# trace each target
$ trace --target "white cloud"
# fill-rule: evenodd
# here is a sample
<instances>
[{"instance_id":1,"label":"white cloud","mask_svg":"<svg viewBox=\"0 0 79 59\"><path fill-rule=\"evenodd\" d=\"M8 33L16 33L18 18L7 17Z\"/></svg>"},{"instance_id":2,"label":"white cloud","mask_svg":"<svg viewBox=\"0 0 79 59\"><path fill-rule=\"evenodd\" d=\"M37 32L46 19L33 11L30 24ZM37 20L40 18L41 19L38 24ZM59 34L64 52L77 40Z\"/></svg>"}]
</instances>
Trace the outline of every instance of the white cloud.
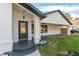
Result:
<instances>
[{"instance_id":1,"label":"white cloud","mask_svg":"<svg viewBox=\"0 0 79 59\"><path fill-rule=\"evenodd\" d=\"M79 10L79 6L70 7L66 6L48 6L44 7L41 7L41 10L44 11L51 11L59 9L63 11L68 11Z\"/></svg>"}]
</instances>

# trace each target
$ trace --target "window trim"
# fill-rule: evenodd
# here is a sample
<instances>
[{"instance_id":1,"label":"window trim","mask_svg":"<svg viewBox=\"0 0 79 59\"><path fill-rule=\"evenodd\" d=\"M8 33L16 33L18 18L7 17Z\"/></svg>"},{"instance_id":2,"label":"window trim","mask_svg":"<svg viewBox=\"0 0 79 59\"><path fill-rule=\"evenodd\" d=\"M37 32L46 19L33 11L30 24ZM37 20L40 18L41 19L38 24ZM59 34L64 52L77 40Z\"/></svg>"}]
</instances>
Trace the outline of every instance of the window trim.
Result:
<instances>
[{"instance_id":1,"label":"window trim","mask_svg":"<svg viewBox=\"0 0 79 59\"><path fill-rule=\"evenodd\" d=\"M42 31L40 28L41 32L41 33L47 33L48 31L48 25L44 23L41 23L40 27L42 27L42 25L45 25L46 26L46 30L47 31L43 32Z\"/></svg>"}]
</instances>

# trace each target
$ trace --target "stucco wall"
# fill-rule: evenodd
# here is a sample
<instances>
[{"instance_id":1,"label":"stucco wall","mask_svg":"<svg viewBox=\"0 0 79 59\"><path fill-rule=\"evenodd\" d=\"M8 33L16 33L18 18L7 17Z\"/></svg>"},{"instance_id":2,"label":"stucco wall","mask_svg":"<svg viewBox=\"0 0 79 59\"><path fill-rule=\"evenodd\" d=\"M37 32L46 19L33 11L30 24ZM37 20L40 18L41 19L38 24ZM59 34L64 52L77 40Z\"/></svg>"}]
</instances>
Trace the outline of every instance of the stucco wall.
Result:
<instances>
[{"instance_id":1,"label":"stucco wall","mask_svg":"<svg viewBox=\"0 0 79 59\"><path fill-rule=\"evenodd\" d=\"M0 54L4 53L5 52L13 50L12 49L12 4L7 3L3 3L1 4L0 2Z\"/></svg>"},{"instance_id":2,"label":"stucco wall","mask_svg":"<svg viewBox=\"0 0 79 59\"><path fill-rule=\"evenodd\" d=\"M47 35L53 35L60 34L61 33L60 28L60 26L51 24L47 24L48 27L47 32L48 33L41 33L42 36Z\"/></svg>"},{"instance_id":3,"label":"stucco wall","mask_svg":"<svg viewBox=\"0 0 79 59\"><path fill-rule=\"evenodd\" d=\"M23 9L18 6L14 4L12 6L12 17L13 15L12 19L13 23L12 26L13 24L12 28L13 38L13 42L18 42L18 21L21 21L19 20L24 21L28 21L28 24L31 24L32 19L33 21L33 17L30 13L29 14L27 10L24 15L25 15L25 19L22 19L23 13ZM29 32L31 32L31 27L32 26L28 25L28 36L31 37Z\"/></svg>"},{"instance_id":4,"label":"stucco wall","mask_svg":"<svg viewBox=\"0 0 79 59\"><path fill-rule=\"evenodd\" d=\"M54 13L47 14L47 18L42 19L40 22L46 23L57 24L65 25L69 25L69 24L58 12L54 12Z\"/></svg>"}]
</instances>

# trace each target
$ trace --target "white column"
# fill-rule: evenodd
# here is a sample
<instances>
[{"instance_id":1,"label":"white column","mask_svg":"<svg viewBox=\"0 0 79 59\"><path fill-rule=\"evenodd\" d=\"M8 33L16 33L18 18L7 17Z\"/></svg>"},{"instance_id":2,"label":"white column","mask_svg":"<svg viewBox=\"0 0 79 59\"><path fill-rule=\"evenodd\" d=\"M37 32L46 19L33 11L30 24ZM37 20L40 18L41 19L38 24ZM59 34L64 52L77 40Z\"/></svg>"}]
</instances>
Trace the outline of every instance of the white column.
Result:
<instances>
[{"instance_id":1,"label":"white column","mask_svg":"<svg viewBox=\"0 0 79 59\"><path fill-rule=\"evenodd\" d=\"M34 40L35 44L39 44L40 38L41 40L40 31L40 25L39 18L37 17L35 17L34 22Z\"/></svg>"},{"instance_id":2,"label":"white column","mask_svg":"<svg viewBox=\"0 0 79 59\"><path fill-rule=\"evenodd\" d=\"M68 35L72 34L70 32L70 26L71 25L67 26L67 31L68 29L67 34Z\"/></svg>"},{"instance_id":3,"label":"white column","mask_svg":"<svg viewBox=\"0 0 79 59\"><path fill-rule=\"evenodd\" d=\"M30 21L28 21L28 40L32 40L32 22Z\"/></svg>"}]
</instances>

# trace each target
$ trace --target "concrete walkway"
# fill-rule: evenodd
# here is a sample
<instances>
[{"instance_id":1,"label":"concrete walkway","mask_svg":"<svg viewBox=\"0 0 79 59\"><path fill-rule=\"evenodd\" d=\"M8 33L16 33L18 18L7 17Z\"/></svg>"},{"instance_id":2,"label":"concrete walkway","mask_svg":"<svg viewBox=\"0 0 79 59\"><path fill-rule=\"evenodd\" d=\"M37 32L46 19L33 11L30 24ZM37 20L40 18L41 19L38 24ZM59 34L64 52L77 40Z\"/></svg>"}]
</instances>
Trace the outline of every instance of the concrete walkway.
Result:
<instances>
[{"instance_id":1,"label":"concrete walkway","mask_svg":"<svg viewBox=\"0 0 79 59\"><path fill-rule=\"evenodd\" d=\"M41 56L38 49L37 50L30 54L26 55L27 56Z\"/></svg>"}]
</instances>

